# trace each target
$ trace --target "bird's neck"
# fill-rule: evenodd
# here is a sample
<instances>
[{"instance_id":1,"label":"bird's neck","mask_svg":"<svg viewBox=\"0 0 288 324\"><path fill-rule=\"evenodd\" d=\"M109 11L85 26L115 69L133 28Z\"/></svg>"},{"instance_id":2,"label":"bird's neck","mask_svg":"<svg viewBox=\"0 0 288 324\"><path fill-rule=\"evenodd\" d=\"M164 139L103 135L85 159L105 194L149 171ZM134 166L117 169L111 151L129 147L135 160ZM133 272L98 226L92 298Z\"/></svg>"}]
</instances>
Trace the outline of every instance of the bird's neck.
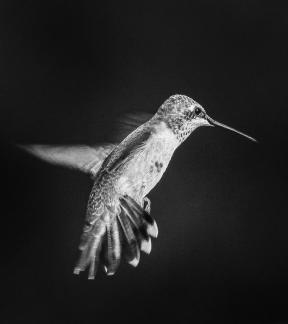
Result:
<instances>
[{"instance_id":1,"label":"bird's neck","mask_svg":"<svg viewBox=\"0 0 288 324\"><path fill-rule=\"evenodd\" d=\"M155 118L155 119L152 118L149 123L153 130L153 137L158 140L162 141L169 144L173 150L175 149L181 144L178 139L177 136L164 120L159 119Z\"/></svg>"},{"instance_id":2,"label":"bird's neck","mask_svg":"<svg viewBox=\"0 0 288 324\"><path fill-rule=\"evenodd\" d=\"M198 128L198 125L194 124L184 124L183 126L183 122L182 120L178 122L176 121L174 117L173 120L169 119L163 119L158 117L160 116L155 115L151 120L152 124L155 124L155 128L156 130L159 134L159 136L164 136L170 139L174 144L177 147L186 140L189 135L197 128Z\"/></svg>"}]
</instances>

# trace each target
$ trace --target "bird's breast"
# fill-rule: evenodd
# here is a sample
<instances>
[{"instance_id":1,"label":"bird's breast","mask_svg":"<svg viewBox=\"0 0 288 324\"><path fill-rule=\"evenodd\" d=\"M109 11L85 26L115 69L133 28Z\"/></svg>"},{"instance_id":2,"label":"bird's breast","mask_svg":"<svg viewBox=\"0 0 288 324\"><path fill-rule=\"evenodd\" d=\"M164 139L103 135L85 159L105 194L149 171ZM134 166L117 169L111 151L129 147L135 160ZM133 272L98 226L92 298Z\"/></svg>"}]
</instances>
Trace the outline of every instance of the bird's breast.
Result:
<instances>
[{"instance_id":1,"label":"bird's breast","mask_svg":"<svg viewBox=\"0 0 288 324\"><path fill-rule=\"evenodd\" d=\"M141 201L159 181L164 173L168 165L177 146L174 136L171 133L157 133L151 137L151 138L146 144L143 150L133 156L118 181L118 187L121 193L125 193L136 199Z\"/></svg>"}]
</instances>

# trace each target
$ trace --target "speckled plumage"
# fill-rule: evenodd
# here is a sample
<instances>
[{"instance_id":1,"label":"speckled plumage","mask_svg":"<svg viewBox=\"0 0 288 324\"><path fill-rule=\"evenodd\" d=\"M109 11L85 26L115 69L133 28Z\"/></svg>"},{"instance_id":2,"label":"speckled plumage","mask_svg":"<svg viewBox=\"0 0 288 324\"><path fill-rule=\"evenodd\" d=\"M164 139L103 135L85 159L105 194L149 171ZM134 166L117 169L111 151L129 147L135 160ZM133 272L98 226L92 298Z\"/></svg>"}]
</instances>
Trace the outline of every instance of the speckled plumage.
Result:
<instances>
[{"instance_id":1,"label":"speckled plumage","mask_svg":"<svg viewBox=\"0 0 288 324\"><path fill-rule=\"evenodd\" d=\"M128 135L110 154L103 163L97 174L89 199L87 211L87 221L82 238L81 250L88 256L76 266L75 273L82 272L90 263L90 278L93 278L94 265L91 265L95 258L87 252L91 244L91 235L100 232L102 236L104 227L108 231L114 222L118 222L120 227L125 231L129 224L121 224L127 217L127 210L123 209L121 198L128 197L134 201L140 208L145 209L144 202L148 200L146 196L160 180L166 170L175 150L189 135L198 125L191 121L195 119L194 108L200 106L204 113L204 109L191 98L181 95L174 95L164 102L152 118ZM157 226L154 220L145 228L146 234L139 238L138 225L132 224L138 244L152 235L157 236ZM134 251L133 258L127 261L135 265L139 263L140 254ZM112 249L122 250L123 236ZM119 263L120 255L110 270L112 275ZM129 227L124 236L133 236Z\"/></svg>"},{"instance_id":2,"label":"speckled plumage","mask_svg":"<svg viewBox=\"0 0 288 324\"><path fill-rule=\"evenodd\" d=\"M87 146L57 147L41 145L33 145L26 148L29 152L49 162L79 169L92 175L94 183L89 197L86 216L86 222L84 227L80 246L81 256L74 270L75 275L89 267L89 278L93 279L97 270L98 264L102 264L107 275L112 275L116 272L122 255L133 267L138 265L140 258L140 250L148 254L151 250L151 237L157 237L158 229L155 220L150 216L151 204L147 195L157 184L162 177L177 147L198 127L216 125L229 129L254 141L251 137L232 128L216 121L208 116L202 106L192 99L183 95L173 95L163 103L154 116L134 130L119 144L107 144L92 148Z\"/></svg>"}]
</instances>

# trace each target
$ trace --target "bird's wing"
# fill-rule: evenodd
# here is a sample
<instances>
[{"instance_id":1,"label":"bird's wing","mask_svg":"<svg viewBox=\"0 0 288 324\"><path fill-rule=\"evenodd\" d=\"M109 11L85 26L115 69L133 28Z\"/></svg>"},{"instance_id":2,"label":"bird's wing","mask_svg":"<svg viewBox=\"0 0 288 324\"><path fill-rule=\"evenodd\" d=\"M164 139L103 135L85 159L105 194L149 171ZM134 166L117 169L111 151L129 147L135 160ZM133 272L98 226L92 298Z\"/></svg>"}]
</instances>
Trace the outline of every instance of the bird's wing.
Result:
<instances>
[{"instance_id":1,"label":"bird's wing","mask_svg":"<svg viewBox=\"0 0 288 324\"><path fill-rule=\"evenodd\" d=\"M43 160L50 163L80 170L84 172L89 173L93 176L95 176L105 159L117 145L109 143L95 146L79 145L44 145L40 144L32 145L18 145L23 149ZM150 118L152 114L144 113L137 113L133 114L127 114L117 121L118 126L115 134L113 142L120 143L124 137L127 137L123 140L127 142L127 138L131 138L131 135L135 133L134 130ZM122 162L123 160L123 155L127 154L131 148L131 144L126 147L126 149L117 150L121 157L114 157L113 161L119 162L122 156ZM136 142L135 141L136 147L144 139L138 136ZM143 134L145 138L145 134Z\"/></svg>"},{"instance_id":2,"label":"bird's wing","mask_svg":"<svg viewBox=\"0 0 288 324\"><path fill-rule=\"evenodd\" d=\"M105 144L93 147L84 145L67 146L39 145L21 145L20 147L39 158L45 161L53 164L60 165L80 170L84 172L89 173L93 176L96 174L105 158L109 155L116 145L114 144Z\"/></svg>"},{"instance_id":3,"label":"bird's wing","mask_svg":"<svg viewBox=\"0 0 288 324\"><path fill-rule=\"evenodd\" d=\"M138 152L144 149L152 134L152 131L150 127L145 127L145 125L141 125L143 126L138 127L135 131L128 135L117 147L104 162L103 167L110 172L116 171L120 167L122 166L131 158Z\"/></svg>"},{"instance_id":4,"label":"bird's wing","mask_svg":"<svg viewBox=\"0 0 288 324\"><path fill-rule=\"evenodd\" d=\"M136 129L143 124L149 120L153 116L151 113L143 112L138 111L138 112L124 114L121 116L116 120L115 129L113 136L113 138L116 142L120 142Z\"/></svg>"}]
</instances>

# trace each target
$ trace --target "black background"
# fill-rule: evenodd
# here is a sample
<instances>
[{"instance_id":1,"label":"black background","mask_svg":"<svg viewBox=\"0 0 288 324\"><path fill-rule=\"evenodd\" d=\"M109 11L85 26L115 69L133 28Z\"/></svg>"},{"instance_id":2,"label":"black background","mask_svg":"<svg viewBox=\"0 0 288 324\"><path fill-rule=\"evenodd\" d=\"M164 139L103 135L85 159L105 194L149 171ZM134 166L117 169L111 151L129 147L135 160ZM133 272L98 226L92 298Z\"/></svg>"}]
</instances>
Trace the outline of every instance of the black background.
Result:
<instances>
[{"instance_id":1,"label":"black background","mask_svg":"<svg viewBox=\"0 0 288 324\"><path fill-rule=\"evenodd\" d=\"M0 84L1 182L1 287L2 307L0 319L5 323L88 323L176 321L180 323L288 323L288 255L286 195L287 173L285 155L287 148L287 11L283 2L239 1L195 1L162 3L74 1L2 1L0 38L1 62ZM86 204L92 182L85 174L46 164L17 149L12 143L92 143L108 139L115 118L125 112L144 111L154 113L164 100L174 93L186 94L201 103L213 118L247 132L259 140L258 144L219 128L203 128L196 131L177 151L163 179L150 195L153 215L158 222L159 236L154 242L150 256L143 256L137 269L123 263L114 277L107 277L100 271L94 281L87 281L87 272L78 277L71 274L79 252L77 248L85 214Z\"/></svg>"}]
</instances>

